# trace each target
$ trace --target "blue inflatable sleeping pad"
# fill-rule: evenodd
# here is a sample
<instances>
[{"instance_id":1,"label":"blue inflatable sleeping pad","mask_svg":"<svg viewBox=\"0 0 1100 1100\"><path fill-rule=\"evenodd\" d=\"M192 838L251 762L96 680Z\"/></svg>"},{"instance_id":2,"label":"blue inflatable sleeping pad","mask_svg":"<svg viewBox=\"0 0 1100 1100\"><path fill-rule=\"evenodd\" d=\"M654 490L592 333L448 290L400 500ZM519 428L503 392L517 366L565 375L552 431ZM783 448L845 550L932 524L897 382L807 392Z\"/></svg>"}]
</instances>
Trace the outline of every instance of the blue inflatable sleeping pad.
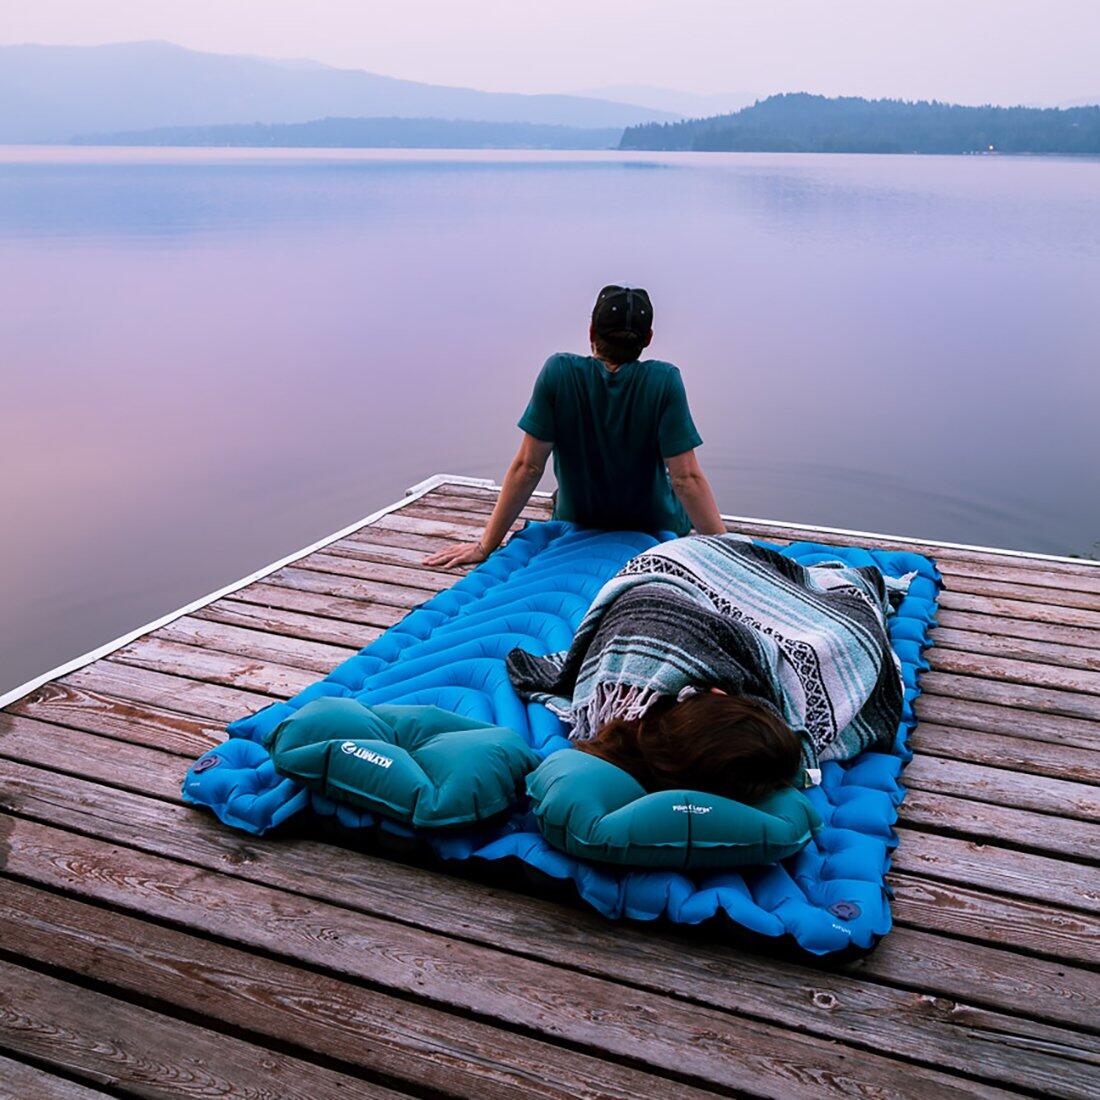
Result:
<instances>
[{"instance_id":1,"label":"blue inflatable sleeping pad","mask_svg":"<svg viewBox=\"0 0 1100 1100\"><path fill-rule=\"evenodd\" d=\"M788 860L768 867L691 873L633 870L586 862L549 846L526 807L475 831L418 832L310 791L276 772L263 742L282 721L310 701L327 697L354 698L365 704L427 704L519 732L540 758L569 744L563 724L541 704L523 704L509 682L503 659L517 645L539 654L564 649L598 590L627 560L660 540L639 532L598 532L555 521L531 523L465 578L417 608L364 649L289 701L279 702L228 726L229 740L199 758L183 783L184 801L209 807L225 823L257 835L307 812L351 830L375 830L419 839L444 860L520 861L542 877L571 882L580 898L609 918L659 919L690 925L723 921L755 936L790 940L802 951L816 956L871 948L892 926L885 876L897 840L893 827L904 792L899 776L911 753L906 744L915 720L912 710L941 580L932 560L914 553L801 543L773 548L807 565L838 559L855 566L874 564L892 578L915 572L906 597L889 621L891 641L902 665L906 689L903 715L891 752L868 752L847 763L825 763L820 784L807 792L824 824L807 846Z\"/></svg>"}]
</instances>

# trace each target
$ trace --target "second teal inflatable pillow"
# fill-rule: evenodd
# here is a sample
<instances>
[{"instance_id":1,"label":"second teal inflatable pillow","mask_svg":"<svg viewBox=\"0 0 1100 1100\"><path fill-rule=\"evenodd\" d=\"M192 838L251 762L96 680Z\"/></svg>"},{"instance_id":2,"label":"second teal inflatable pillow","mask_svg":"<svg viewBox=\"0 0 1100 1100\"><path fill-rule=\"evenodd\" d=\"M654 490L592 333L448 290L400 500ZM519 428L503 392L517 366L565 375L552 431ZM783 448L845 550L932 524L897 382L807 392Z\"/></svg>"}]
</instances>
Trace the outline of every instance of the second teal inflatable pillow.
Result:
<instances>
[{"instance_id":1,"label":"second teal inflatable pillow","mask_svg":"<svg viewBox=\"0 0 1100 1100\"><path fill-rule=\"evenodd\" d=\"M277 726L266 741L275 770L331 800L375 813L417 828L450 828L484 821L513 807L522 797L524 778L540 761L518 733L503 727L489 725L433 706L399 705L368 706L349 698L323 698L307 704Z\"/></svg>"},{"instance_id":2,"label":"second teal inflatable pillow","mask_svg":"<svg viewBox=\"0 0 1100 1100\"><path fill-rule=\"evenodd\" d=\"M798 789L783 788L752 806L715 795L685 790L672 790L649 793L625 770L585 752L567 747L547 757L527 781L527 790L541 833L551 845L575 857L632 867L691 869L773 864L798 852L823 823L810 802Z\"/></svg>"}]
</instances>

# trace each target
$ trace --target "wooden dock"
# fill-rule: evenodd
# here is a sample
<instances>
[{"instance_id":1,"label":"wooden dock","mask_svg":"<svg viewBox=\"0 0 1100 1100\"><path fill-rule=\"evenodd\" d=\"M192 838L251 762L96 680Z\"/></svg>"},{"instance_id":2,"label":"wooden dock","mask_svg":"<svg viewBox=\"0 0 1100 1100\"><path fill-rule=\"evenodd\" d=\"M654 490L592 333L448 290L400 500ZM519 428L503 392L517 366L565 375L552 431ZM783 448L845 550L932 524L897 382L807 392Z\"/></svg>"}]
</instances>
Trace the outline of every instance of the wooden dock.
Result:
<instances>
[{"instance_id":1,"label":"wooden dock","mask_svg":"<svg viewBox=\"0 0 1100 1100\"><path fill-rule=\"evenodd\" d=\"M608 923L595 913L311 839L255 840L180 802L179 785L190 760L222 739L225 722L301 690L457 576L422 566L425 553L475 536L495 500L492 488L447 481L412 497L338 539L10 702L0 715L0 1097L459 1097L936 1096L1100 1096L1100 568L1093 564L875 538L872 542L933 553L947 583L922 697L893 873L896 928L867 958L832 969L781 961L666 930ZM774 539L867 543L867 537L737 521L734 529ZM549 507L541 497L525 515L544 519Z\"/></svg>"}]
</instances>

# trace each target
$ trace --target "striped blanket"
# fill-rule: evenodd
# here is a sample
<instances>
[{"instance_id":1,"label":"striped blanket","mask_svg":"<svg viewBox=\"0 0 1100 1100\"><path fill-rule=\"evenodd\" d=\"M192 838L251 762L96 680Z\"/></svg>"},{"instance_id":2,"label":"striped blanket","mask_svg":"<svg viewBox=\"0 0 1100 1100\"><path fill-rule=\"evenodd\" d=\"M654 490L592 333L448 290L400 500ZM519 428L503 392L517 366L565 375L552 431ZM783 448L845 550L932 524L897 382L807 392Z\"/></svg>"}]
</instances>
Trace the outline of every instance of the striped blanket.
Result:
<instances>
[{"instance_id":1,"label":"striped blanket","mask_svg":"<svg viewBox=\"0 0 1100 1100\"><path fill-rule=\"evenodd\" d=\"M756 698L776 710L802 738L804 766L812 775L823 761L848 759L869 748L890 745L901 717L903 693L900 665L888 642L886 617L907 588L908 578L888 581L875 566L854 568L839 562L808 566L733 534L720 536L696 536L663 543L635 557L601 589L580 625L569 649L541 657L516 648L506 659L510 678L521 698L545 704L570 726L573 739L588 739L610 718L639 718L658 700L712 687Z\"/></svg>"}]
</instances>

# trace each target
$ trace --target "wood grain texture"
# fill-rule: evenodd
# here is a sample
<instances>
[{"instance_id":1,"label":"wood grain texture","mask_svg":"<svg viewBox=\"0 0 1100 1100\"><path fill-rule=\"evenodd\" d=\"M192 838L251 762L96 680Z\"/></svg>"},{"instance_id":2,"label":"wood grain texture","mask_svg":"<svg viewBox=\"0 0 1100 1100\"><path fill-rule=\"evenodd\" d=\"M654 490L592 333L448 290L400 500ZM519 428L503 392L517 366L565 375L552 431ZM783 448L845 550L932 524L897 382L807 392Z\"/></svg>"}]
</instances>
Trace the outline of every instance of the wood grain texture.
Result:
<instances>
[{"instance_id":1,"label":"wood grain texture","mask_svg":"<svg viewBox=\"0 0 1100 1100\"><path fill-rule=\"evenodd\" d=\"M110 662L255 692L278 698L287 698L305 689L318 678L315 672L253 657L230 654L162 640L153 634L133 642L112 654L106 660Z\"/></svg>"},{"instance_id":2,"label":"wood grain texture","mask_svg":"<svg viewBox=\"0 0 1100 1100\"><path fill-rule=\"evenodd\" d=\"M941 650L957 650L965 654L988 656L1046 665L1059 669L1078 669L1091 672L1100 672L1100 647L1096 650L1079 645L971 630L940 626L931 633L933 644Z\"/></svg>"},{"instance_id":3,"label":"wood grain texture","mask_svg":"<svg viewBox=\"0 0 1100 1100\"><path fill-rule=\"evenodd\" d=\"M935 790L911 789L901 807L900 820L903 824L984 843L994 836L1001 845L1030 849L1040 854L1071 860L1092 861L1100 860L1100 826L1094 823L1027 811L997 804L942 794Z\"/></svg>"},{"instance_id":4,"label":"wood grain texture","mask_svg":"<svg viewBox=\"0 0 1100 1100\"><path fill-rule=\"evenodd\" d=\"M408 610L361 600L343 598L329 594L304 591L260 581L236 592L232 596L236 603L250 603L260 607L301 613L313 616L330 618L342 624L353 624L384 629L400 621Z\"/></svg>"},{"instance_id":5,"label":"wood grain texture","mask_svg":"<svg viewBox=\"0 0 1100 1100\"><path fill-rule=\"evenodd\" d=\"M511 1028L521 1028L585 1048L643 1062L650 1068L721 1088L763 1091L808 1097L835 1093L861 1096L906 1095L896 1084L900 1070L897 1062L867 1051L852 1058L828 1042L726 1012L683 1003L667 996L632 988L626 996L614 982L348 910L316 899L299 897L224 875L186 873L180 901L170 880L175 863L160 860L152 877L156 889L143 894L145 912L181 924L196 922L208 934L289 955L305 963L362 980L405 997L416 997ZM1001 1090L969 1083L955 1084L947 1074L909 1065L904 1076L923 1096L945 1088L948 1095L996 1095ZM126 862L125 853L115 850L113 866ZM145 877L132 870L126 881Z\"/></svg>"},{"instance_id":6,"label":"wood grain texture","mask_svg":"<svg viewBox=\"0 0 1100 1100\"><path fill-rule=\"evenodd\" d=\"M975 1051L984 1052L982 1075L1077 1095L1097 1061L1091 1040L1048 1024L1021 1024L1011 1018L963 1004L946 1003L784 963L739 956L703 944L688 950L627 931L627 943L596 921L593 931L612 946L611 957L626 971L618 975L704 1002L716 1003L736 1012L764 1011L773 1018L861 1042L874 1050L893 1049L919 1059L935 1051L933 1062L966 1068ZM298 926L297 915L326 929L332 949L321 954L328 969L378 980L387 962L373 961L361 938L347 942L342 912L281 897L277 892L223 882L219 875L197 876L173 863L80 838L74 850L59 851L55 830L18 820L11 831L11 869L23 877L109 900L112 904L189 925L214 909L215 930L223 924L221 894L227 893L226 908L235 903L238 916L230 931L232 939L306 958L295 938L311 925ZM592 985L574 973L575 993L601 1024L613 1022ZM576 942L572 966L602 961L606 971L608 954L586 944L582 922L580 939L568 919L565 925ZM637 989L622 988L624 1007L637 1012L644 1028L648 1003ZM386 955L401 957L400 932L386 939ZM704 1027L713 1021L713 1015L696 1006L694 1018ZM569 1019L554 1011L554 1032L569 1028ZM368 932L375 926L363 920L354 927ZM511 982L513 965L521 971L525 963L507 963ZM503 980L488 976L498 991ZM647 1057L644 1044L635 1057ZM922 1055L921 1039L930 1044Z\"/></svg>"},{"instance_id":7,"label":"wood grain texture","mask_svg":"<svg viewBox=\"0 0 1100 1100\"><path fill-rule=\"evenodd\" d=\"M204 814L126 792L108 792L92 783L15 763L0 761L0 807L33 819L84 832L110 842L212 868L279 889L302 893L446 934L475 935L494 947L514 943L519 951L530 950L532 943L562 950L561 962L576 957L576 929L607 928L597 915L560 909L561 919L552 921L543 902L530 902L512 893L310 841L298 840L278 846L228 831ZM1060 963L1039 963L1002 950L984 958L995 974L1012 975L1013 981L975 981L970 970L959 969L961 984L942 986L938 991L957 1000L1075 1025L1091 1018L1083 1008L1098 995L1094 975ZM938 936L926 936L922 947L946 958L957 950L964 956L972 947ZM612 944L631 930L617 928L608 932L596 959L612 952ZM642 933L632 934L633 951L646 940ZM912 934L899 928L888 939L907 938ZM539 921L551 923L555 931L549 935ZM515 928L520 921L525 932L517 938Z\"/></svg>"},{"instance_id":8,"label":"wood grain texture","mask_svg":"<svg viewBox=\"0 0 1100 1100\"><path fill-rule=\"evenodd\" d=\"M1100 917L1048 904L994 894L980 888L939 881L894 870L889 875L890 885L895 892L894 915L898 922L908 927L937 930L984 943L1025 949L1032 954L1095 966L1100 965Z\"/></svg>"},{"instance_id":9,"label":"wood grain texture","mask_svg":"<svg viewBox=\"0 0 1100 1100\"><path fill-rule=\"evenodd\" d=\"M1065 662L1085 661L1083 668L1100 668L1100 630L1062 625L1052 625L1004 616L990 615L978 612L939 607L936 620L940 627L977 633L986 637L1016 639L1033 639L1041 643L1065 649Z\"/></svg>"},{"instance_id":10,"label":"wood grain texture","mask_svg":"<svg viewBox=\"0 0 1100 1100\"><path fill-rule=\"evenodd\" d=\"M385 995L374 989L129 916L8 880L0 894L7 950L137 995L141 995L293 1048L308 1044L308 1052L425 1089L476 1100L534 1097L556 1098L630 1098L672 1091L695 1100L712 1093L426 1006Z\"/></svg>"},{"instance_id":11,"label":"wood grain texture","mask_svg":"<svg viewBox=\"0 0 1100 1100\"><path fill-rule=\"evenodd\" d=\"M108 1094L52 1074L33 1066L0 1055L0 1100L72 1100L100 1100Z\"/></svg>"},{"instance_id":12,"label":"wood grain texture","mask_svg":"<svg viewBox=\"0 0 1100 1100\"><path fill-rule=\"evenodd\" d=\"M44 722L18 716L0 715L0 757L53 769L63 773L171 800L179 800L181 784L189 762L187 758L139 745L113 741L98 735L56 727Z\"/></svg>"},{"instance_id":13,"label":"wood grain texture","mask_svg":"<svg viewBox=\"0 0 1100 1100\"><path fill-rule=\"evenodd\" d=\"M964 798L1005 806L1039 811L1046 814L1092 822L1100 822L1100 787L1041 776L1023 774L1003 767L992 767L920 754L915 757L905 772L906 786L928 791L958 795Z\"/></svg>"},{"instance_id":14,"label":"wood grain texture","mask_svg":"<svg viewBox=\"0 0 1100 1100\"><path fill-rule=\"evenodd\" d=\"M1100 751L1100 724L1091 720L1034 711L1025 711L997 703L990 703L944 695L923 694L915 700L914 709L918 719L962 730L971 730L1010 737L1014 736Z\"/></svg>"},{"instance_id":15,"label":"wood grain texture","mask_svg":"<svg viewBox=\"0 0 1100 1100\"><path fill-rule=\"evenodd\" d=\"M938 605L949 610L965 611L1017 620L1087 629L1093 631L1100 629L1100 611L1057 605L1047 601L1033 601L1023 592L1014 597L989 594L981 594L946 588L939 593Z\"/></svg>"},{"instance_id":16,"label":"wood grain texture","mask_svg":"<svg viewBox=\"0 0 1100 1100\"><path fill-rule=\"evenodd\" d=\"M273 699L268 695L224 686L185 676L171 675L121 662L105 659L65 676L59 683L69 688L88 691L142 704L150 704L164 710L225 723L267 706Z\"/></svg>"},{"instance_id":17,"label":"wood grain texture","mask_svg":"<svg viewBox=\"0 0 1100 1100\"><path fill-rule=\"evenodd\" d=\"M1100 868L1089 866L1005 847L905 828L898 828L900 843L894 855L893 866L900 870L922 874L927 877L969 886L981 886L995 892L1046 902L1095 914L1100 912Z\"/></svg>"},{"instance_id":18,"label":"wood grain texture","mask_svg":"<svg viewBox=\"0 0 1100 1100\"><path fill-rule=\"evenodd\" d=\"M56 725L99 734L135 744L158 748L193 758L224 738L224 721L188 715L78 687L67 681L56 681L45 685L0 712L0 731L11 717L18 715L41 720Z\"/></svg>"},{"instance_id":19,"label":"wood grain texture","mask_svg":"<svg viewBox=\"0 0 1100 1100\"><path fill-rule=\"evenodd\" d=\"M934 647L927 656L933 669L986 679L1095 695L1100 695L1100 672L1069 666L1024 660L988 653L975 653L956 649Z\"/></svg>"},{"instance_id":20,"label":"wood grain texture","mask_svg":"<svg viewBox=\"0 0 1100 1100\"><path fill-rule=\"evenodd\" d=\"M268 586L281 587L318 595L332 596L344 600L353 600L363 604L407 611L425 601L429 596L421 589L415 589L378 582L360 580L329 572L318 572L296 564L279 570L267 576L264 581Z\"/></svg>"},{"instance_id":21,"label":"wood grain texture","mask_svg":"<svg viewBox=\"0 0 1100 1100\"><path fill-rule=\"evenodd\" d=\"M302 612L262 606L227 598L215 602L195 612L193 617L200 620L242 627L272 635L278 635L286 638L325 643L355 651L364 647L381 635L383 629Z\"/></svg>"},{"instance_id":22,"label":"wood grain texture","mask_svg":"<svg viewBox=\"0 0 1100 1100\"><path fill-rule=\"evenodd\" d=\"M921 675L921 691L931 695L942 695L973 702L997 704L1021 712L1035 712L1087 719L1094 724L1100 723L1100 697L1071 691L1056 690L1025 683L999 681L973 675L962 675L932 670ZM1025 721L1029 715L1021 713L1020 719Z\"/></svg>"},{"instance_id":23,"label":"wood grain texture","mask_svg":"<svg viewBox=\"0 0 1100 1100\"><path fill-rule=\"evenodd\" d=\"M915 752L994 766L1012 771L1052 777L1096 785L1100 784L1100 751L1053 741L1037 740L1027 737L1022 729L1017 737L948 727L929 722L920 722L914 731L910 743Z\"/></svg>"},{"instance_id":24,"label":"wood grain texture","mask_svg":"<svg viewBox=\"0 0 1100 1100\"><path fill-rule=\"evenodd\" d=\"M354 655L361 646L350 647L286 637L280 633L226 624L194 616L185 616L154 632L151 638L270 661L324 675L341 662Z\"/></svg>"},{"instance_id":25,"label":"wood grain texture","mask_svg":"<svg viewBox=\"0 0 1100 1100\"><path fill-rule=\"evenodd\" d=\"M295 1058L290 1057L0 960L0 1044L20 1055L52 1065L92 1083L113 1086L148 1097L279 1097L283 1100L311 1100L332 1096L378 1100L398 1100L399 1092Z\"/></svg>"}]
</instances>

